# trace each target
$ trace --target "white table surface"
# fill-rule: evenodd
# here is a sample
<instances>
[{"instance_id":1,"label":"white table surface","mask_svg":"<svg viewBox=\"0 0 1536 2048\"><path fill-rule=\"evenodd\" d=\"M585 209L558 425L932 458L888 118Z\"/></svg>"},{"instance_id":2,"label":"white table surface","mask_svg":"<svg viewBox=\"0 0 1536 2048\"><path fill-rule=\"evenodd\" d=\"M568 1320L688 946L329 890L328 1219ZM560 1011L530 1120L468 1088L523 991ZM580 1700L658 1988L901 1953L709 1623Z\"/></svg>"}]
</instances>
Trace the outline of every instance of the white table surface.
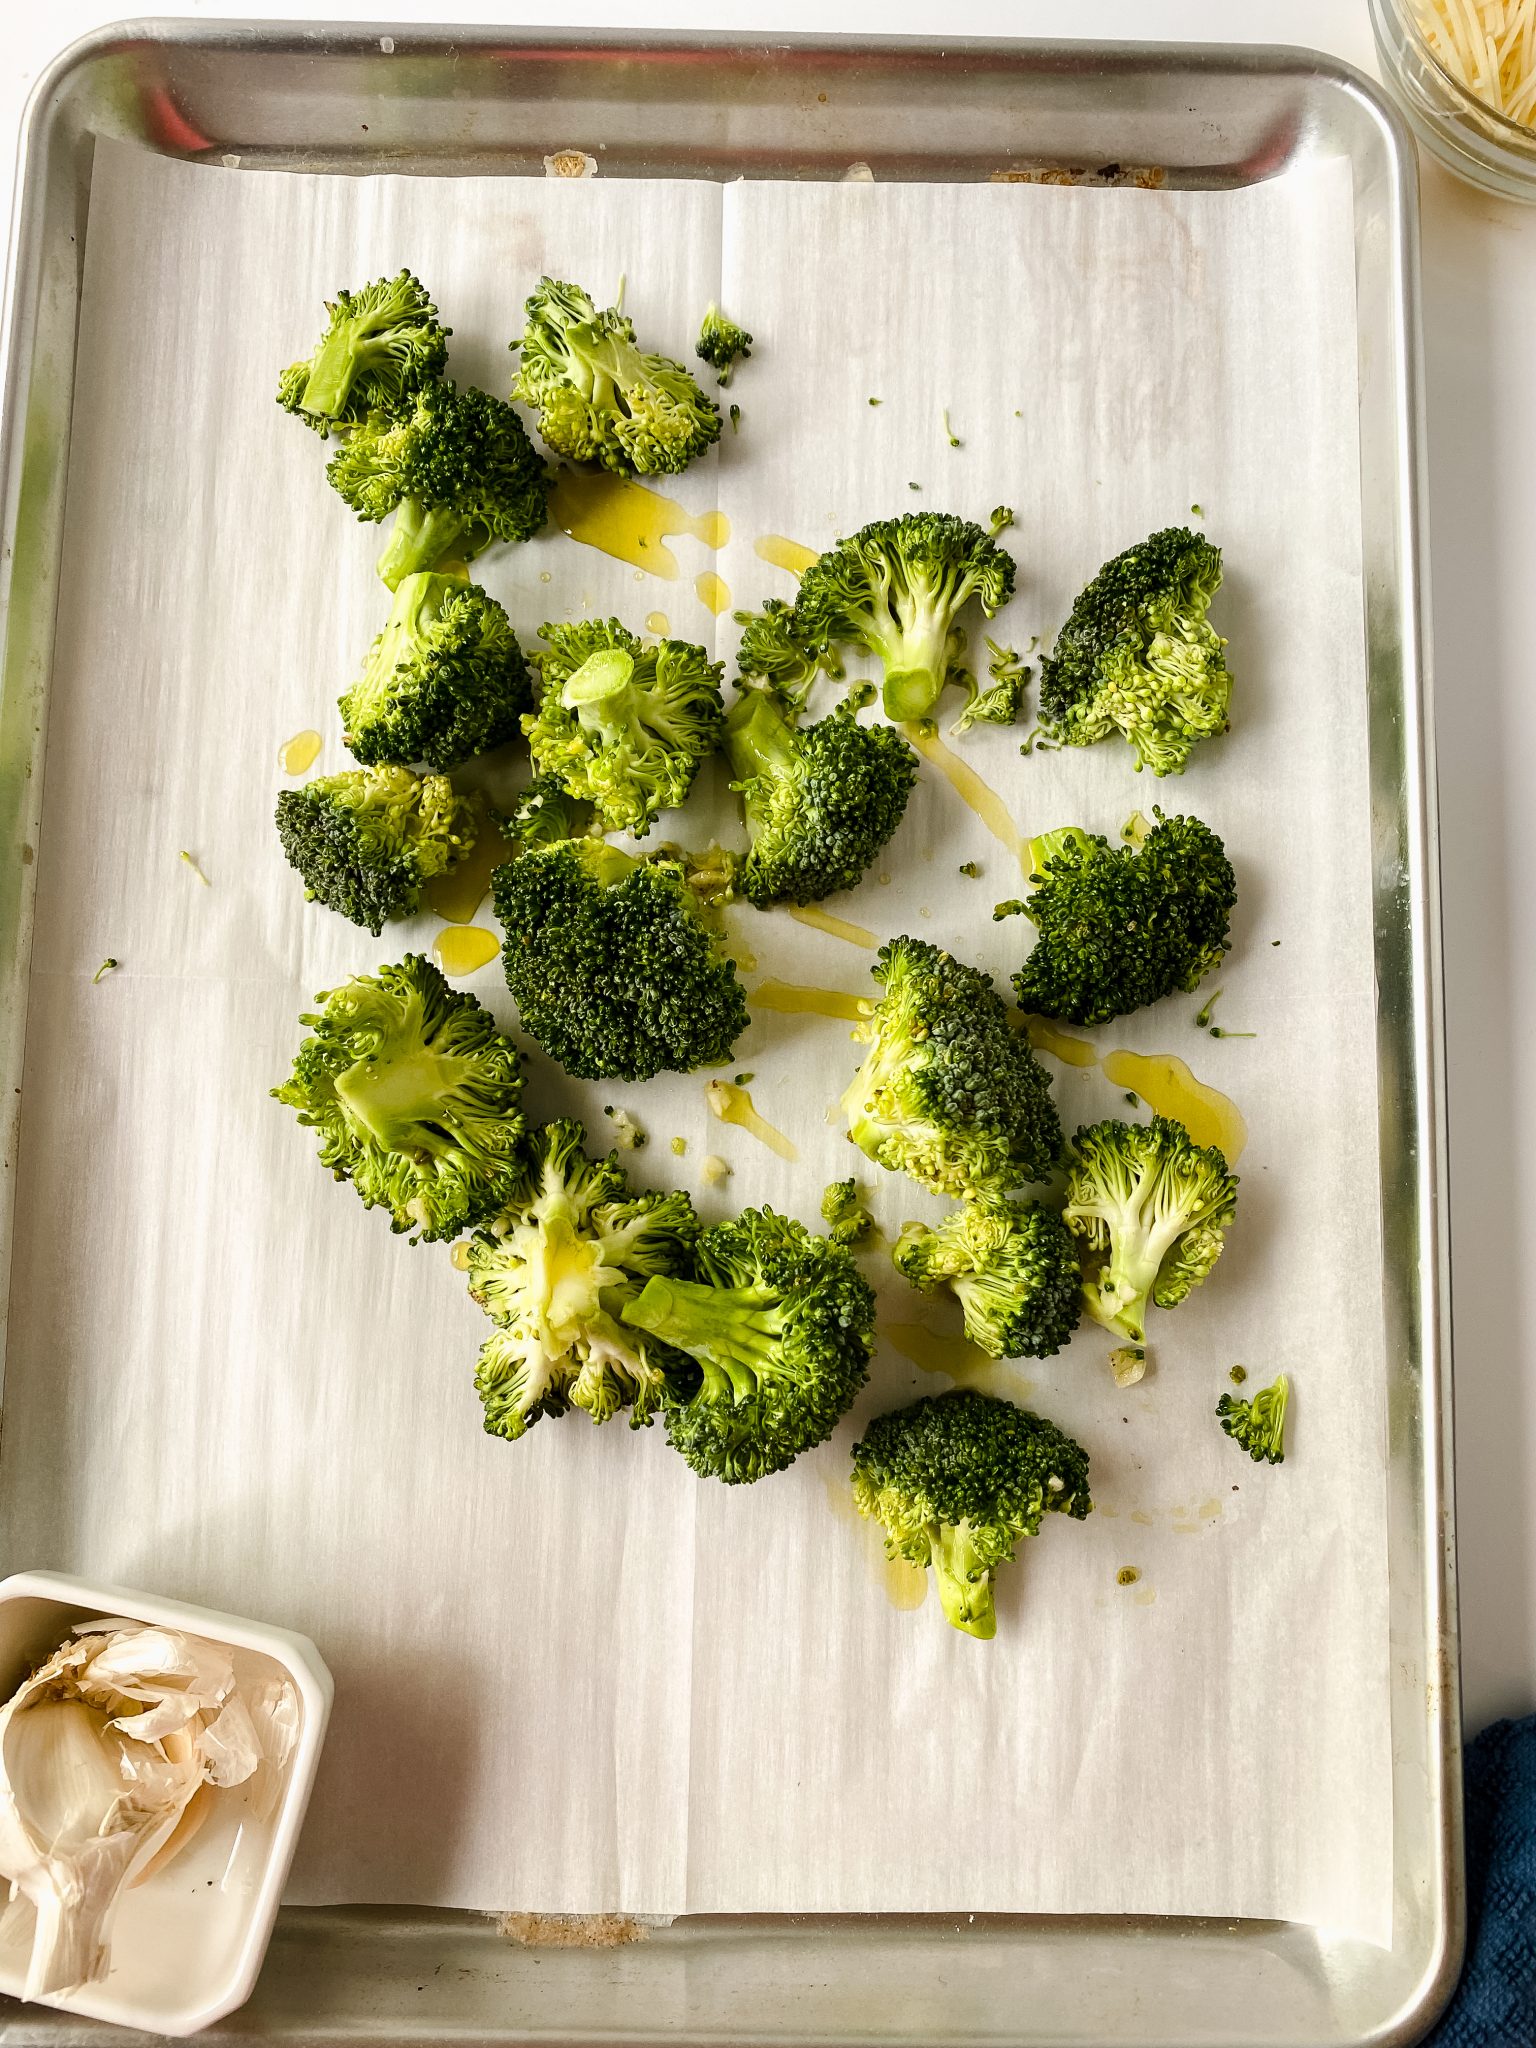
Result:
<instances>
[{"instance_id":1,"label":"white table surface","mask_svg":"<svg viewBox=\"0 0 1536 2048\"><path fill-rule=\"evenodd\" d=\"M1464 1690L1469 1731L1498 1715L1536 1709L1536 1426L1536 1297L1536 1073L1519 1070L1520 1012L1536 1022L1535 895L1519 875L1536 860L1536 834L1519 828L1520 785L1536 753L1536 724L1531 591L1536 579L1536 383L1529 315L1536 323L1536 211L1476 195L1428 165L1423 178L1425 308L1430 420L1431 507L1455 1254L1458 1511ZM1257 41L1316 46L1375 70L1365 0L937 0L660 0L553 6L546 0L430 0L414 13L450 21L563 25ZM33 80L66 43L122 15L108 0L57 0L48 8L0 0L0 201L9 209L13 140ZM253 0L244 17L375 21L413 17L368 0Z\"/></svg>"}]
</instances>

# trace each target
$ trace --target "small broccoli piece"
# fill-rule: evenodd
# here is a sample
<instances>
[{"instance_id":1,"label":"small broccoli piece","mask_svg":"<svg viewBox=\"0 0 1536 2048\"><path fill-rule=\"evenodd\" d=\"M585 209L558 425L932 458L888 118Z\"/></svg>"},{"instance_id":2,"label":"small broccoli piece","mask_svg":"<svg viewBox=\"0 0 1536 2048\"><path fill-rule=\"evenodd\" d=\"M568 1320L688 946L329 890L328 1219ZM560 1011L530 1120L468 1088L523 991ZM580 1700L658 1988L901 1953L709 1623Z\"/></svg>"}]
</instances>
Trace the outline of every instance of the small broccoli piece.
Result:
<instances>
[{"instance_id":1,"label":"small broccoli piece","mask_svg":"<svg viewBox=\"0 0 1536 2048\"><path fill-rule=\"evenodd\" d=\"M615 1152L595 1163L584 1151L585 1130L577 1120L560 1120L537 1128L527 1140L525 1177L490 1227L477 1233L468 1249L469 1292L499 1327L482 1348L476 1378L488 1433L516 1441L542 1417L581 1408L597 1424L628 1406L633 1428L648 1423L662 1396L665 1350L621 1324L618 1314L654 1274L688 1271L697 1225L687 1193L633 1193Z\"/></svg>"},{"instance_id":2,"label":"small broccoli piece","mask_svg":"<svg viewBox=\"0 0 1536 2048\"><path fill-rule=\"evenodd\" d=\"M521 852L554 845L589 835L591 806L571 796L555 775L537 775L514 800L503 831L514 849Z\"/></svg>"},{"instance_id":3,"label":"small broccoli piece","mask_svg":"<svg viewBox=\"0 0 1536 2048\"><path fill-rule=\"evenodd\" d=\"M989 651L988 672L992 686L983 691L972 674L964 673L961 678L968 692L966 706L950 728L951 736L961 736L978 722L1006 725L1015 724L1019 718L1032 670L1013 649L1005 648L988 636L985 643Z\"/></svg>"},{"instance_id":4,"label":"small broccoli piece","mask_svg":"<svg viewBox=\"0 0 1536 2048\"><path fill-rule=\"evenodd\" d=\"M762 680L788 711L801 710L819 673L841 681L845 671L834 647L802 630L793 607L778 598L765 599L761 612L737 611L734 616L743 629L735 660L740 676Z\"/></svg>"},{"instance_id":5,"label":"small broccoli piece","mask_svg":"<svg viewBox=\"0 0 1536 2048\"><path fill-rule=\"evenodd\" d=\"M723 713L720 686L722 664L711 662L702 647L668 637L646 647L616 619L545 624L540 630L549 650L535 657L540 679L539 707L521 720L537 769L557 777L570 794L594 805L600 828L646 836L657 813L683 804L700 765L718 743Z\"/></svg>"},{"instance_id":6,"label":"small broccoli piece","mask_svg":"<svg viewBox=\"0 0 1536 2048\"><path fill-rule=\"evenodd\" d=\"M471 852L482 827L473 802L455 793L445 776L431 774L419 778L399 766L348 771L318 778L279 795L274 819L285 856L303 880L307 896L378 936L386 921L407 917L416 909L425 883L455 868Z\"/></svg>"},{"instance_id":7,"label":"small broccoli piece","mask_svg":"<svg viewBox=\"0 0 1536 2048\"><path fill-rule=\"evenodd\" d=\"M365 523L396 517L376 568L391 590L411 574L469 561L492 543L528 540L545 525L549 480L520 420L511 405L474 388L461 391L442 380L422 386L400 412L370 414L331 458L326 472L335 489Z\"/></svg>"},{"instance_id":8,"label":"small broccoli piece","mask_svg":"<svg viewBox=\"0 0 1536 2048\"><path fill-rule=\"evenodd\" d=\"M851 1178L830 1184L824 1191L820 1207L830 1242L847 1247L860 1246L874 1230L874 1220L864 1202L862 1192L856 1180Z\"/></svg>"},{"instance_id":9,"label":"small broccoli piece","mask_svg":"<svg viewBox=\"0 0 1536 2048\"><path fill-rule=\"evenodd\" d=\"M1172 1309L1207 1278L1222 1250L1225 1232L1236 1214L1238 1182L1219 1149L1196 1147L1181 1123L1156 1116L1146 1125L1107 1121L1077 1130L1068 1161L1064 1221L1086 1243L1091 1257L1084 1279L1084 1303L1089 1313L1108 1330L1143 1344L1147 1304Z\"/></svg>"},{"instance_id":10,"label":"small broccoli piece","mask_svg":"<svg viewBox=\"0 0 1536 2048\"><path fill-rule=\"evenodd\" d=\"M768 690L748 689L739 696L724 722L726 752L741 799L752 844L739 873L740 892L760 909L782 902L809 904L856 885L900 824L916 775L916 757L907 742L889 726L862 727L847 703L816 724L801 729L788 719Z\"/></svg>"},{"instance_id":11,"label":"small broccoli piece","mask_svg":"<svg viewBox=\"0 0 1536 2048\"><path fill-rule=\"evenodd\" d=\"M952 1211L935 1229L916 1222L906 1225L893 1251L893 1264L913 1286L930 1293L948 1285L962 1306L966 1336L990 1358L1049 1357L1062 1348L1079 1322L1082 1282L1072 1236L1055 1211L1036 1201L1026 1204L969 1203Z\"/></svg>"},{"instance_id":12,"label":"small broccoli piece","mask_svg":"<svg viewBox=\"0 0 1536 2048\"><path fill-rule=\"evenodd\" d=\"M612 1124L616 1146L620 1149L632 1151L643 1148L648 1141L646 1132L632 1112L623 1106L606 1105L603 1112Z\"/></svg>"},{"instance_id":13,"label":"small broccoli piece","mask_svg":"<svg viewBox=\"0 0 1536 2048\"><path fill-rule=\"evenodd\" d=\"M1157 822L1136 849L1069 827L1031 841L1032 893L1020 907L1038 930L1037 942L1012 980L1020 1006L1029 1013L1093 1027L1179 991L1191 991L1218 964L1228 947L1228 920L1236 899L1236 881L1220 838L1197 818L1165 816L1157 809Z\"/></svg>"},{"instance_id":14,"label":"small broccoli piece","mask_svg":"<svg viewBox=\"0 0 1536 2048\"><path fill-rule=\"evenodd\" d=\"M100 983L102 979L119 968L120 962L114 956L107 956L101 963L92 978L93 985Z\"/></svg>"},{"instance_id":15,"label":"small broccoli piece","mask_svg":"<svg viewBox=\"0 0 1536 2048\"><path fill-rule=\"evenodd\" d=\"M1182 772L1196 743L1227 731L1232 679L1224 660L1224 643L1205 616L1221 582L1221 551L1186 527L1158 532L1108 562L1077 599L1052 655L1042 663L1041 723L1055 742L1075 746L1090 745L1119 731L1135 749L1138 769L1149 766L1156 776Z\"/></svg>"},{"instance_id":16,"label":"small broccoli piece","mask_svg":"<svg viewBox=\"0 0 1536 2048\"><path fill-rule=\"evenodd\" d=\"M848 644L880 657L884 672L883 701L888 718L902 723L930 716L946 683L963 677L964 637L958 625L959 614L972 595L979 598L984 615L990 619L1011 596L1015 572L1014 560L996 544L996 535L1012 516L999 507L990 530L948 514L918 513L872 523L819 557L803 574L794 608L795 630L812 645Z\"/></svg>"},{"instance_id":17,"label":"small broccoli piece","mask_svg":"<svg viewBox=\"0 0 1536 2048\"><path fill-rule=\"evenodd\" d=\"M395 1232L413 1231L426 1240L448 1239L492 1216L512 1195L520 1174L522 1064L517 1050L474 996L453 990L435 966L419 955L408 955L397 965L386 965L315 998L324 1008L300 1020L312 1033L301 1046L289 1081L271 1092L320 1135L320 1160L340 1180L350 1180L365 1205L386 1208Z\"/></svg>"},{"instance_id":18,"label":"small broccoli piece","mask_svg":"<svg viewBox=\"0 0 1536 2048\"><path fill-rule=\"evenodd\" d=\"M956 1389L874 1418L853 1451L852 1487L858 1512L884 1527L887 1555L935 1572L943 1611L951 1627L983 1640L996 1636L993 1573L1014 1557L1020 1540L1037 1534L1047 1511L1084 1519L1092 1510L1088 1455L1053 1423L997 1398L972 1389Z\"/></svg>"},{"instance_id":19,"label":"small broccoli piece","mask_svg":"<svg viewBox=\"0 0 1536 2048\"><path fill-rule=\"evenodd\" d=\"M503 607L480 588L447 575L423 572L404 577L396 588L386 627L374 642L360 677L339 700L346 742L357 759L367 764L424 762L433 769L447 770L514 737L531 698L530 682L522 654Z\"/></svg>"},{"instance_id":20,"label":"small broccoli piece","mask_svg":"<svg viewBox=\"0 0 1536 2048\"><path fill-rule=\"evenodd\" d=\"M511 346L522 355L512 395L539 411L541 435L552 450L574 462L596 462L619 475L678 474L720 437L720 412L681 363L636 347L633 323L615 307L599 312L590 297L577 286L545 277L526 305L526 333Z\"/></svg>"},{"instance_id":21,"label":"small broccoli piece","mask_svg":"<svg viewBox=\"0 0 1536 2048\"><path fill-rule=\"evenodd\" d=\"M443 326L422 284L406 269L394 278L378 280L355 293L340 291L335 301L326 303L331 322L311 357L290 365L280 379L277 402L326 437L332 429L357 425L371 412L396 410L416 388L437 377L445 366L449 329Z\"/></svg>"},{"instance_id":22,"label":"small broccoli piece","mask_svg":"<svg viewBox=\"0 0 1536 2048\"><path fill-rule=\"evenodd\" d=\"M621 1310L623 1320L687 1356L688 1366L669 1375L662 1405L668 1439L697 1473L729 1484L751 1482L787 1467L800 1453L826 1440L867 1379L874 1320L874 1296L846 1250L767 1209L749 1210L700 1234L695 1251L695 1281L656 1276Z\"/></svg>"},{"instance_id":23,"label":"small broccoli piece","mask_svg":"<svg viewBox=\"0 0 1536 2048\"><path fill-rule=\"evenodd\" d=\"M660 1071L686 1071L723 1062L749 1021L745 994L681 862L661 859L639 861L595 839L532 846L495 871L492 884L495 910L505 932L502 963L525 1028L568 1073L585 1078L648 1079Z\"/></svg>"},{"instance_id":24,"label":"small broccoli piece","mask_svg":"<svg viewBox=\"0 0 1536 2048\"><path fill-rule=\"evenodd\" d=\"M734 1170L729 1163L717 1155L710 1154L705 1157L701 1164L701 1172L706 1184L711 1187L721 1187L732 1175Z\"/></svg>"},{"instance_id":25,"label":"small broccoli piece","mask_svg":"<svg viewBox=\"0 0 1536 2048\"><path fill-rule=\"evenodd\" d=\"M718 385L725 388L730 382L736 360L750 358L752 335L726 317L713 300L706 311L694 352L700 359L716 369Z\"/></svg>"},{"instance_id":26,"label":"small broccoli piece","mask_svg":"<svg viewBox=\"0 0 1536 2048\"><path fill-rule=\"evenodd\" d=\"M1147 1358L1146 1347L1139 1345L1128 1345L1115 1348L1110 1352L1108 1362L1116 1387L1122 1389L1138 1383L1144 1378L1147 1368Z\"/></svg>"},{"instance_id":27,"label":"small broccoli piece","mask_svg":"<svg viewBox=\"0 0 1536 2048\"><path fill-rule=\"evenodd\" d=\"M901 936L882 947L871 970L885 991L878 1001L864 1005L865 1019L855 1032L871 1049L842 1100L854 1143L881 1166L906 1172L933 1191L956 1198L999 1197L1022 1183L1045 1179L1061 1153L1062 1133L1046 1073L1023 1034L1012 1030L1005 1007L988 977L928 943Z\"/></svg>"},{"instance_id":28,"label":"small broccoli piece","mask_svg":"<svg viewBox=\"0 0 1536 2048\"><path fill-rule=\"evenodd\" d=\"M1258 1390L1250 1399L1224 1394L1219 1398L1216 1411L1225 1433L1241 1446L1255 1462L1281 1463L1284 1459L1284 1434L1290 1389L1288 1377L1282 1373L1270 1386Z\"/></svg>"}]
</instances>

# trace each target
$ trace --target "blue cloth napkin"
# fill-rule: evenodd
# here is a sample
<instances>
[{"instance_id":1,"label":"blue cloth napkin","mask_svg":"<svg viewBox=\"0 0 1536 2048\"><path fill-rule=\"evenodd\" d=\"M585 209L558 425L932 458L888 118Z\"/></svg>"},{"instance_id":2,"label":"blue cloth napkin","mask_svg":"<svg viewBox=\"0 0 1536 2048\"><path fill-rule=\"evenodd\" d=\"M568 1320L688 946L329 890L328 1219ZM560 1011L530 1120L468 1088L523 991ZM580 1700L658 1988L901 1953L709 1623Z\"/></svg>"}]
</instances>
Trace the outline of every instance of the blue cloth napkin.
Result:
<instances>
[{"instance_id":1,"label":"blue cloth napkin","mask_svg":"<svg viewBox=\"0 0 1536 2048\"><path fill-rule=\"evenodd\" d=\"M1465 1784L1468 1946L1465 1972L1444 2018L1426 2039L1425 2048L1525 2048L1536 2040L1536 1717L1492 1723L1468 1745L1465 1755Z\"/></svg>"}]
</instances>

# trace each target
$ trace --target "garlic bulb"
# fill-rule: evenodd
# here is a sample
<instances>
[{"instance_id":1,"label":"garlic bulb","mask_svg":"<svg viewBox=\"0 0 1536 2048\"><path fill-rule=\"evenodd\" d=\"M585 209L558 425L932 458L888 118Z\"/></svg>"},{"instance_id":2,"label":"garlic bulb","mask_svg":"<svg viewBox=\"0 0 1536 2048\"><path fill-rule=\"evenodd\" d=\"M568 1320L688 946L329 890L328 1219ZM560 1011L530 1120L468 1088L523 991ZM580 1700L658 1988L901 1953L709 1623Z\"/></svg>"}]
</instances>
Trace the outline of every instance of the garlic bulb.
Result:
<instances>
[{"instance_id":1,"label":"garlic bulb","mask_svg":"<svg viewBox=\"0 0 1536 2048\"><path fill-rule=\"evenodd\" d=\"M11 1881L11 1912L30 1909L36 1914L24 1998L49 1998L106 1976L113 1916L124 1890L166 1852L201 1788L238 1786L266 1770L268 1794L297 1734L297 1698L284 1678L242 1692L228 1651L203 1639L134 1622L111 1620L89 1624L27 1679L0 1712L0 1876Z\"/></svg>"}]
</instances>

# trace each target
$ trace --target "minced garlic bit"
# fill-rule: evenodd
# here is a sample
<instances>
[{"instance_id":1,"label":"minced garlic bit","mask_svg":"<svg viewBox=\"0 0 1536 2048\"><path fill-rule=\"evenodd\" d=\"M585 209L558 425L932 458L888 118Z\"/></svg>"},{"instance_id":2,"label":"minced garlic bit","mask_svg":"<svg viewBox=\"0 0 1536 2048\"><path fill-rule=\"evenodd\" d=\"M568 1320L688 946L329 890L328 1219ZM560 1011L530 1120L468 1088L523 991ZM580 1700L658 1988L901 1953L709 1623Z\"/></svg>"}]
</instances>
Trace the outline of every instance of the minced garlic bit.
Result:
<instances>
[{"instance_id":1,"label":"minced garlic bit","mask_svg":"<svg viewBox=\"0 0 1536 2048\"><path fill-rule=\"evenodd\" d=\"M733 1168L721 1157L712 1154L705 1157L701 1165L701 1173L706 1184L713 1187L722 1185L733 1174Z\"/></svg>"},{"instance_id":2,"label":"minced garlic bit","mask_svg":"<svg viewBox=\"0 0 1536 2048\"><path fill-rule=\"evenodd\" d=\"M1536 125L1536 0L1416 0L1417 23L1437 61L1480 100L1508 119L1526 126Z\"/></svg>"}]
</instances>

